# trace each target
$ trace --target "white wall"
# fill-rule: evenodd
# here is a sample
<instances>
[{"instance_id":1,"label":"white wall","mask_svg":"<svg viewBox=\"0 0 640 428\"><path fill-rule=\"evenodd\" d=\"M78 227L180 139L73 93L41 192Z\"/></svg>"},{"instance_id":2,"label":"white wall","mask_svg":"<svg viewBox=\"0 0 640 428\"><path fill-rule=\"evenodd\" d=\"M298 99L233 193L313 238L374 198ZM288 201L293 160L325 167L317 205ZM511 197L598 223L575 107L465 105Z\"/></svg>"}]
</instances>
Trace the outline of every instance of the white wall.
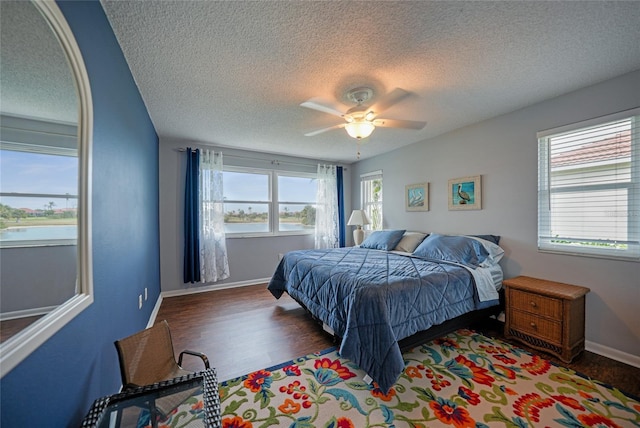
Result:
<instances>
[{"instance_id":1,"label":"white wall","mask_svg":"<svg viewBox=\"0 0 640 428\"><path fill-rule=\"evenodd\" d=\"M617 112L640 106L640 70L626 75L422 142L352 165L352 192L356 201L359 196L358 178L361 173L382 169L384 176L384 219L386 228L403 228L446 233L495 234L502 236L501 244L507 253L503 265L506 277L525 275L590 287L591 291L587 296L587 313L586 336L587 341L640 357L640 263L542 253L537 252L537 147L536 132ZM482 211L447 211L447 183L449 179L482 174ZM430 182L430 212L404 212L404 185L424 181Z\"/></svg>"},{"instance_id":2,"label":"white wall","mask_svg":"<svg viewBox=\"0 0 640 428\"><path fill-rule=\"evenodd\" d=\"M183 254L183 224L184 182L186 163L186 155L177 149L188 147L197 148L205 145L180 140L162 139L160 143L159 160L160 200L160 236L161 288L163 292L181 290L189 288L182 280ZM268 279L273 275L278 263L278 254L294 250L314 248L314 235L295 235L293 236L273 236L253 238L227 238L227 247L231 277L210 285L222 287L234 283L249 283ZM315 172L320 161L208 146L218 151L222 151L224 164L229 165L273 169L272 160L278 160L281 164L276 168L283 170L305 172ZM347 216L351 212L350 199L350 165L344 168L345 202ZM351 231L347 230L347 239Z\"/></svg>"}]
</instances>

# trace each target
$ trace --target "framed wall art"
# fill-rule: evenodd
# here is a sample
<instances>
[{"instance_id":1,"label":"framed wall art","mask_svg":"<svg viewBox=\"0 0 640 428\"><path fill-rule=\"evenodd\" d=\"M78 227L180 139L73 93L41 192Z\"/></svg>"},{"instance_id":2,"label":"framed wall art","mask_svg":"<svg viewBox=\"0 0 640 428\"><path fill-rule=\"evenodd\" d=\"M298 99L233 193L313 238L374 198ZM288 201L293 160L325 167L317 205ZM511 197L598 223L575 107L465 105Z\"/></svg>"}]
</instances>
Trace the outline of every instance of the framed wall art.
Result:
<instances>
[{"instance_id":1,"label":"framed wall art","mask_svg":"<svg viewBox=\"0 0 640 428\"><path fill-rule=\"evenodd\" d=\"M418 183L418 184L405 185L405 205L406 211L429 211L428 200L428 183Z\"/></svg>"},{"instance_id":2,"label":"framed wall art","mask_svg":"<svg viewBox=\"0 0 640 428\"><path fill-rule=\"evenodd\" d=\"M481 210L481 175L452 179L448 181L448 210Z\"/></svg>"}]
</instances>

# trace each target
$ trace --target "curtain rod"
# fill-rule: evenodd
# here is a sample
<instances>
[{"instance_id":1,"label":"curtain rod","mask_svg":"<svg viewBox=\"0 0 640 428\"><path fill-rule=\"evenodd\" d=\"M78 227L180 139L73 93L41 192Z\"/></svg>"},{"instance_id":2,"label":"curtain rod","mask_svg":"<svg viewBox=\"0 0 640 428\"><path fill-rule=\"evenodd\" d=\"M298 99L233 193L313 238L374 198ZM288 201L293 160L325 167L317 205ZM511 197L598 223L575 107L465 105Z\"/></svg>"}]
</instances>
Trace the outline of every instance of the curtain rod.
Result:
<instances>
[{"instance_id":1,"label":"curtain rod","mask_svg":"<svg viewBox=\"0 0 640 428\"><path fill-rule=\"evenodd\" d=\"M224 154L222 151L218 151L225 157L258 161L269 162L273 165L287 164L292 165L313 167L317 167L317 164L297 162L288 161L284 161L276 159L270 159L272 160L267 159L247 156L227 154ZM181 147L174 150L181 152L186 152L186 148ZM323 163L322 161L317 163ZM345 169L347 168L343 167Z\"/></svg>"}]
</instances>

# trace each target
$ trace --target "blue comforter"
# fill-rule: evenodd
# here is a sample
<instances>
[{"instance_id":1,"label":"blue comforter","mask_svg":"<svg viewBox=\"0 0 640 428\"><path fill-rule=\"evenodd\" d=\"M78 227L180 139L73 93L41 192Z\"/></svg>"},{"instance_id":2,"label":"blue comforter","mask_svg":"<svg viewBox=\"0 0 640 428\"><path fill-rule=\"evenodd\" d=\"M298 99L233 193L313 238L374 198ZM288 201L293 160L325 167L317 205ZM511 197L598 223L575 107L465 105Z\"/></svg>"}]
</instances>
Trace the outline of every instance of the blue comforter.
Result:
<instances>
[{"instance_id":1,"label":"blue comforter","mask_svg":"<svg viewBox=\"0 0 640 428\"><path fill-rule=\"evenodd\" d=\"M287 253L281 261L267 288L278 299L285 291L335 332L342 340L340 354L354 362L376 382L383 391L387 391L396 381L404 369L404 361L398 344L399 340L470 311L495 304L487 302L479 303L472 276L468 270L458 265L440 261L434 261L382 251L354 247L325 250L302 250Z\"/></svg>"}]
</instances>

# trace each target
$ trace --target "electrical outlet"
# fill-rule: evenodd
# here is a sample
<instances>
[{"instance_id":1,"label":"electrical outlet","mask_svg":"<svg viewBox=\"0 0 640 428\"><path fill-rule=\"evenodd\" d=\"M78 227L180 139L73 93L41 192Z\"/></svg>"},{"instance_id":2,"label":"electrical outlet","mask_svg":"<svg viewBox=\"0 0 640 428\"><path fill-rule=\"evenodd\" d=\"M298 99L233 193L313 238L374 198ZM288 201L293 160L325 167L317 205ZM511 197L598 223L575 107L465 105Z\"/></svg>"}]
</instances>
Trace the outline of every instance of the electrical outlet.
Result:
<instances>
[{"instance_id":1,"label":"electrical outlet","mask_svg":"<svg viewBox=\"0 0 640 428\"><path fill-rule=\"evenodd\" d=\"M144 292L144 300L146 301L148 298L148 291L147 287L145 287Z\"/></svg>"},{"instance_id":2,"label":"electrical outlet","mask_svg":"<svg viewBox=\"0 0 640 428\"><path fill-rule=\"evenodd\" d=\"M141 309L143 304L143 297L141 293L139 296L139 302L138 300L139 305L139 309Z\"/></svg>"}]
</instances>

